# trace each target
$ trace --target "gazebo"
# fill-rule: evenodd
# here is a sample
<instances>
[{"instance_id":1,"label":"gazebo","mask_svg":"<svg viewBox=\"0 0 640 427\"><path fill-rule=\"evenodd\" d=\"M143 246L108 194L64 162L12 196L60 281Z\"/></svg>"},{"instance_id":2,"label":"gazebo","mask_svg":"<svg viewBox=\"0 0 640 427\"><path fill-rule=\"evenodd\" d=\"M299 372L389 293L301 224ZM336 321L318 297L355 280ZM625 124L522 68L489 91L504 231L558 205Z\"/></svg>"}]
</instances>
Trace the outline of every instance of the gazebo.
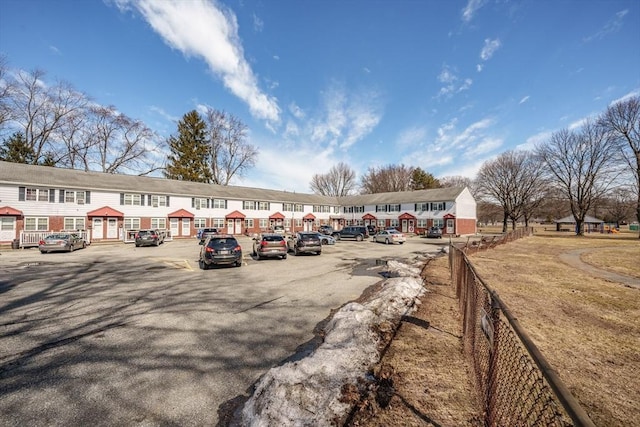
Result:
<instances>
[{"instance_id":1,"label":"gazebo","mask_svg":"<svg viewBox=\"0 0 640 427\"><path fill-rule=\"evenodd\" d=\"M604 221L591 216L586 215L583 222L584 232L602 232L604 229ZM576 222L572 214L568 216L554 221L556 225L556 231L562 231L562 225L572 225L572 230L575 232Z\"/></svg>"}]
</instances>

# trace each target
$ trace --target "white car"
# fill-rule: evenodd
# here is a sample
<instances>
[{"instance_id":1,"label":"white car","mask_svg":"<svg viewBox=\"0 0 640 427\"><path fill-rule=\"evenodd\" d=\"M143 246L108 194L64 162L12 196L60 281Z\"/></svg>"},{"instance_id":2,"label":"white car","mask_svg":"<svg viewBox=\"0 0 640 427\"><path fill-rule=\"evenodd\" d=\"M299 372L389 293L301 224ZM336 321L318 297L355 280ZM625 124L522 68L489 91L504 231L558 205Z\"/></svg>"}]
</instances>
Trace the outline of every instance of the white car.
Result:
<instances>
[{"instance_id":1,"label":"white car","mask_svg":"<svg viewBox=\"0 0 640 427\"><path fill-rule=\"evenodd\" d=\"M389 229L387 230L383 230L379 232L373 236L373 241L388 244L402 244L407 240L404 234L394 229Z\"/></svg>"}]
</instances>

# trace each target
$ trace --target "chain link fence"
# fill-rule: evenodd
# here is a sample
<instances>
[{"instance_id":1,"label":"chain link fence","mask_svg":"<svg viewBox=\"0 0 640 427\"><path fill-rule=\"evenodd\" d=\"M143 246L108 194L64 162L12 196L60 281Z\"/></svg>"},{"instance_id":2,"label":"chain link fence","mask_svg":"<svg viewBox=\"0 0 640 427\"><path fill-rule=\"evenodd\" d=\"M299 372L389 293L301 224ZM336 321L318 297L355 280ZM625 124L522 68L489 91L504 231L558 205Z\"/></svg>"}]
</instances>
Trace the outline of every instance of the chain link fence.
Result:
<instances>
[{"instance_id":1,"label":"chain link fence","mask_svg":"<svg viewBox=\"0 0 640 427\"><path fill-rule=\"evenodd\" d=\"M473 366L477 388L484 404L485 426L595 426L543 356L496 293L480 278L467 257L467 253L487 249L532 234L532 229L525 228L500 236L484 237L456 246L450 246L449 257L452 280L461 309L464 349Z\"/></svg>"}]
</instances>

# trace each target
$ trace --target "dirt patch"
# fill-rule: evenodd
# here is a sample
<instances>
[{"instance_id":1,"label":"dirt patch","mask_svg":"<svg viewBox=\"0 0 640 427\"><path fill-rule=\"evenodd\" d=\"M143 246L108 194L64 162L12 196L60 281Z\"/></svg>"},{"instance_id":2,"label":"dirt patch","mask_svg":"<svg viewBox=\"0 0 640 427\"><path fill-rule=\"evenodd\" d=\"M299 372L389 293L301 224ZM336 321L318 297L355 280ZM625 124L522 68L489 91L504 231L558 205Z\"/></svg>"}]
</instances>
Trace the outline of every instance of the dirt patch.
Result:
<instances>
[{"instance_id":1,"label":"dirt patch","mask_svg":"<svg viewBox=\"0 0 640 427\"><path fill-rule=\"evenodd\" d=\"M417 310L409 316L403 318L394 338L373 373L375 379L366 397L359 402L356 411L347 426L482 426L482 411L472 384L470 368L462 352L461 325L457 302L450 280L447 257L432 260L425 270L425 285L428 291L421 298Z\"/></svg>"}]
</instances>

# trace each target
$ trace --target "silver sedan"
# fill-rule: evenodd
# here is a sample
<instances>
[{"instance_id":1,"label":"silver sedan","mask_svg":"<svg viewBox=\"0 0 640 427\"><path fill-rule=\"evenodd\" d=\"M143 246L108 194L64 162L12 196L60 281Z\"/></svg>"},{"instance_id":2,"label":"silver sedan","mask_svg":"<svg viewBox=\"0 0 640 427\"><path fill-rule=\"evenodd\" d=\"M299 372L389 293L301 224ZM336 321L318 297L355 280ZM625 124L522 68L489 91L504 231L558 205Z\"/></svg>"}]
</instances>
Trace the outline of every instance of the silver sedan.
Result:
<instances>
[{"instance_id":1,"label":"silver sedan","mask_svg":"<svg viewBox=\"0 0 640 427\"><path fill-rule=\"evenodd\" d=\"M388 244L402 244L406 242L406 238L404 234L394 229L387 230L382 230L373 236L373 241Z\"/></svg>"},{"instance_id":2,"label":"silver sedan","mask_svg":"<svg viewBox=\"0 0 640 427\"><path fill-rule=\"evenodd\" d=\"M61 232L48 235L41 240L40 240L38 248L42 254L55 251L63 251L72 252L73 250L86 247L86 241L79 234L73 233L67 233Z\"/></svg>"}]
</instances>

